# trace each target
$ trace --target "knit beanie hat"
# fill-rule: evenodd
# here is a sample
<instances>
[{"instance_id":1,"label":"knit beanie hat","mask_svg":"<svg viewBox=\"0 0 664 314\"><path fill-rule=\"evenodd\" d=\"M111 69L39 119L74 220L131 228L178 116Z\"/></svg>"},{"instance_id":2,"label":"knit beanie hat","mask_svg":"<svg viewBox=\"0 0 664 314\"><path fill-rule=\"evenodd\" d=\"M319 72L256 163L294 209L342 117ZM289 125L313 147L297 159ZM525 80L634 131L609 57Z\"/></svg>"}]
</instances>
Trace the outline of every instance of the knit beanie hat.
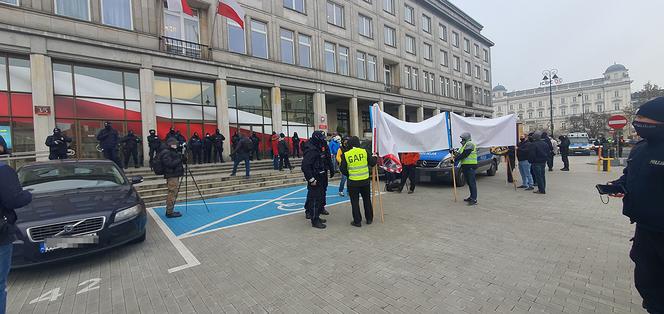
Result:
<instances>
[{"instance_id":1,"label":"knit beanie hat","mask_svg":"<svg viewBox=\"0 0 664 314\"><path fill-rule=\"evenodd\" d=\"M658 121L664 122L664 97L658 97L647 102L642 105L637 112L637 116L638 115Z\"/></svg>"}]
</instances>

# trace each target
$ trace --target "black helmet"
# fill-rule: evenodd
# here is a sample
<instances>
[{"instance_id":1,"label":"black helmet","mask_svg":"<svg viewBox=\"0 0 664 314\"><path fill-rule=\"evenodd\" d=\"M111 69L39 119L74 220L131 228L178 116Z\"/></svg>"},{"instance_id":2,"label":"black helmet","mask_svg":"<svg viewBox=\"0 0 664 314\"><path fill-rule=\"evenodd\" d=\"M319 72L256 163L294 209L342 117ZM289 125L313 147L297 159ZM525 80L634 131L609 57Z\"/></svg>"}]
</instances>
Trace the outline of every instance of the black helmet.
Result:
<instances>
[{"instance_id":1,"label":"black helmet","mask_svg":"<svg viewBox=\"0 0 664 314\"><path fill-rule=\"evenodd\" d=\"M60 129L56 127L56 128L53 129L53 133L61 133L61 129Z\"/></svg>"}]
</instances>

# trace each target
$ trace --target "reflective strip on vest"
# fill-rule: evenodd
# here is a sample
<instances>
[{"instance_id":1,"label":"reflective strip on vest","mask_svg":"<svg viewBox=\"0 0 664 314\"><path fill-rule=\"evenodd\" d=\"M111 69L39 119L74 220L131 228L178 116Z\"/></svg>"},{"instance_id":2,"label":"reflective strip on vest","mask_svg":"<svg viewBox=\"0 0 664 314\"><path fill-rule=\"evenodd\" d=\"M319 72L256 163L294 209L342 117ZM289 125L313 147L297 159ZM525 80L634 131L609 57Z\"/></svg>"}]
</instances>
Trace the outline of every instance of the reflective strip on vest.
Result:
<instances>
[{"instance_id":1,"label":"reflective strip on vest","mask_svg":"<svg viewBox=\"0 0 664 314\"><path fill-rule=\"evenodd\" d=\"M349 173L348 179L352 181L360 181L369 179L368 155L365 149L358 148L354 148L344 153L345 158L347 163L348 175Z\"/></svg>"},{"instance_id":2,"label":"reflective strip on vest","mask_svg":"<svg viewBox=\"0 0 664 314\"><path fill-rule=\"evenodd\" d=\"M471 144L472 146L472 150L470 154L460 162L463 165L476 165L478 164L477 153L477 149L475 145L472 142L468 141L463 145L461 149L461 153L462 153L466 150L466 145Z\"/></svg>"}]
</instances>

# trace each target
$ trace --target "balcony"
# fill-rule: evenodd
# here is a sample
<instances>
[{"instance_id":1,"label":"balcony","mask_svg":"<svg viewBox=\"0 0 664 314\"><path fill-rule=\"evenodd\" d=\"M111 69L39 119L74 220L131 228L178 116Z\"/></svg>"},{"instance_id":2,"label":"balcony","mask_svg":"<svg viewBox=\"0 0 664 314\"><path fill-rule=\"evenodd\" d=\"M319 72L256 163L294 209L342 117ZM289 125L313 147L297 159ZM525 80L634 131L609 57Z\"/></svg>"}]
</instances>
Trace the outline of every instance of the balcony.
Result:
<instances>
[{"instance_id":1,"label":"balcony","mask_svg":"<svg viewBox=\"0 0 664 314\"><path fill-rule=\"evenodd\" d=\"M161 36L160 39L160 49L165 52L169 54L182 56L191 58L207 60L211 60L211 49L207 46L192 42L185 41L173 38Z\"/></svg>"},{"instance_id":2,"label":"balcony","mask_svg":"<svg viewBox=\"0 0 664 314\"><path fill-rule=\"evenodd\" d=\"M384 88L385 92L397 94L399 94L400 90L400 88L399 86L389 85L384 85Z\"/></svg>"}]
</instances>

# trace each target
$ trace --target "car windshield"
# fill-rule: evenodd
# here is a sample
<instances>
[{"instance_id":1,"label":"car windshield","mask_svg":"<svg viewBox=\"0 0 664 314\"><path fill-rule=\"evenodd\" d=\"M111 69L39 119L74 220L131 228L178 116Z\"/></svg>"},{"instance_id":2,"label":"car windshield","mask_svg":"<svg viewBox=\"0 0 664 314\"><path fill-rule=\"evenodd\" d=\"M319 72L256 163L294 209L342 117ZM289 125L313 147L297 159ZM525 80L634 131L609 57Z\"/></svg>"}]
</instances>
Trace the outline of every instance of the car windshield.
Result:
<instances>
[{"instance_id":1,"label":"car windshield","mask_svg":"<svg viewBox=\"0 0 664 314\"><path fill-rule=\"evenodd\" d=\"M569 139L571 144L589 144L589 140L588 138L578 137L570 137Z\"/></svg>"},{"instance_id":2,"label":"car windshield","mask_svg":"<svg viewBox=\"0 0 664 314\"><path fill-rule=\"evenodd\" d=\"M33 193L62 191L82 189L119 186L126 184L126 181L116 166L111 164L63 163L61 164L49 164L30 166L22 168L18 171L18 177L23 187L27 189L31 189Z\"/></svg>"}]
</instances>

